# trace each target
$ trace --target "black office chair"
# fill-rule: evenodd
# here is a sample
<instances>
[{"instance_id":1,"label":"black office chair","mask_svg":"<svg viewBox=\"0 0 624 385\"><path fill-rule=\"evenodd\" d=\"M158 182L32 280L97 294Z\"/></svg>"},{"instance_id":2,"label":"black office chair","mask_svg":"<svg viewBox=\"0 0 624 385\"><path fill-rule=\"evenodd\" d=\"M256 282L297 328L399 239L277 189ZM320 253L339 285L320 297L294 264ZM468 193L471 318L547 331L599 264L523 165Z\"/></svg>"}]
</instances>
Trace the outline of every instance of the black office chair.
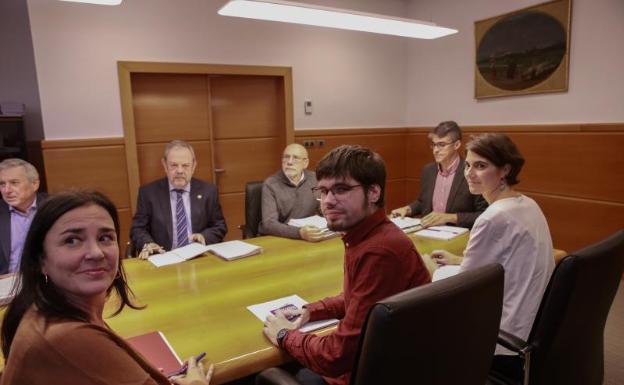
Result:
<instances>
[{"instance_id":1,"label":"black office chair","mask_svg":"<svg viewBox=\"0 0 624 385\"><path fill-rule=\"evenodd\" d=\"M511 378L493 371L490 377L490 384L516 385L520 384L541 385L598 385L603 383L604 365L603 333L608 313L621 280L624 267L624 230L620 230L608 238L565 257L557 266L551 278L527 342L501 330L499 343L524 357L524 378Z\"/></svg>"},{"instance_id":2,"label":"black office chair","mask_svg":"<svg viewBox=\"0 0 624 385\"><path fill-rule=\"evenodd\" d=\"M247 182L245 189L245 223L239 226L242 232L243 239L252 238L258 236L258 231L259 225L262 219L261 202L262 204L262 192L263 182L259 181L255 181L253 182Z\"/></svg>"},{"instance_id":3,"label":"black office chair","mask_svg":"<svg viewBox=\"0 0 624 385\"><path fill-rule=\"evenodd\" d=\"M437 385L483 385L487 379L501 318L504 272L500 265L492 264L445 279L400 293L375 304L370 311L363 329L357 359L352 373L351 384L356 385L406 384ZM260 373L255 380L257 385L278 384L297 384L296 380L282 369L270 368Z\"/></svg>"}]
</instances>

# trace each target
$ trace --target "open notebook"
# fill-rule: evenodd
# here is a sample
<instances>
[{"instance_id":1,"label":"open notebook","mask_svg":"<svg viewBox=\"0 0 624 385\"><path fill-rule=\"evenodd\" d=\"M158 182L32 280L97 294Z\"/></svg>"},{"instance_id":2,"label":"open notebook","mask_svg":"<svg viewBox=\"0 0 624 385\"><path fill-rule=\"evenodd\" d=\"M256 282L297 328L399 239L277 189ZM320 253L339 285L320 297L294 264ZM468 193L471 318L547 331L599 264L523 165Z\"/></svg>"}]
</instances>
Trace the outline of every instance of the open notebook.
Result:
<instances>
[{"instance_id":1,"label":"open notebook","mask_svg":"<svg viewBox=\"0 0 624 385\"><path fill-rule=\"evenodd\" d=\"M322 230L323 234L323 239L327 239L335 237L341 235L328 229L326 220L323 216L315 215L313 216L303 218L291 219L288 221L288 225L298 227L309 226L313 226L317 227Z\"/></svg>"},{"instance_id":2,"label":"open notebook","mask_svg":"<svg viewBox=\"0 0 624 385\"><path fill-rule=\"evenodd\" d=\"M263 249L259 246L254 245L241 241L235 240L216 244L204 245L197 243L193 243L170 251L162 254L156 254L149 257L148 260L157 267L180 263L198 256L204 253L209 252L226 260L233 260L261 253Z\"/></svg>"},{"instance_id":3,"label":"open notebook","mask_svg":"<svg viewBox=\"0 0 624 385\"><path fill-rule=\"evenodd\" d=\"M402 230L407 233L415 231L421 228L421 218L403 217L404 218L398 217L393 217L389 219Z\"/></svg>"},{"instance_id":4,"label":"open notebook","mask_svg":"<svg viewBox=\"0 0 624 385\"><path fill-rule=\"evenodd\" d=\"M297 295L293 295L262 303L249 306L246 308L250 311L259 319L264 322L269 314L276 314L277 311L284 309L299 309L308 303ZM309 322L299 329L302 332L308 332L317 330L338 323L338 319L327 319L329 320L324 320Z\"/></svg>"}]
</instances>

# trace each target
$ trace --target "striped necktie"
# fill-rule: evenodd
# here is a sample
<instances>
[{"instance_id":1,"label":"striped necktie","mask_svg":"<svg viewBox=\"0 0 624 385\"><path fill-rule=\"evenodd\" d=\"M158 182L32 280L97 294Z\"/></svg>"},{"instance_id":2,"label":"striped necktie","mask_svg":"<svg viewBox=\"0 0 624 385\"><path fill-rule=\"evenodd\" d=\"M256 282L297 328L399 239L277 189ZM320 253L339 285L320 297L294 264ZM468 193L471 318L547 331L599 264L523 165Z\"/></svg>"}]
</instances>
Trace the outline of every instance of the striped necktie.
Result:
<instances>
[{"instance_id":1,"label":"striped necktie","mask_svg":"<svg viewBox=\"0 0 624 385\"><path fill-rule=\"evenodd\" d=\"M184 190L180 189L174 189L177 195L176 202L176 225L177 247L181 247L186 245L189 243L188 236L188 231L187 218L184 206L183 200L183 196Z\"/></svg>"}]
</instances>

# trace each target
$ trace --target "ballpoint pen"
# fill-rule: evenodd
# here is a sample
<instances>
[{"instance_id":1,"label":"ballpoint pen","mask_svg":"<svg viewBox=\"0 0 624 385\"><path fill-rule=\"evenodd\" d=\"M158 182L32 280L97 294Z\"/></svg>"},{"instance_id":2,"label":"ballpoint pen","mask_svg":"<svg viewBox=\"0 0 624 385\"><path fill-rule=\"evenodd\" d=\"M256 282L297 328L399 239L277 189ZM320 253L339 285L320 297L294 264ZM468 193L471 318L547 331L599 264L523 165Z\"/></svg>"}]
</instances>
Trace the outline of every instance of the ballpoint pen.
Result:
<instances>
[{"instance_id":1,"label":"ballpoint pen","mask_svg":"<svg viewBox=\"0 0 624 385\"><path fill-rule=\"evenodd\" d=\"M182 375L186 374L188 367L188 362L185 362L180 369L168 375L168 377L170 377ZM198 363L205 357L206 353L202 352L196 358L195 356L195 361L196 365Z\"/></svg>"}]
</instances>

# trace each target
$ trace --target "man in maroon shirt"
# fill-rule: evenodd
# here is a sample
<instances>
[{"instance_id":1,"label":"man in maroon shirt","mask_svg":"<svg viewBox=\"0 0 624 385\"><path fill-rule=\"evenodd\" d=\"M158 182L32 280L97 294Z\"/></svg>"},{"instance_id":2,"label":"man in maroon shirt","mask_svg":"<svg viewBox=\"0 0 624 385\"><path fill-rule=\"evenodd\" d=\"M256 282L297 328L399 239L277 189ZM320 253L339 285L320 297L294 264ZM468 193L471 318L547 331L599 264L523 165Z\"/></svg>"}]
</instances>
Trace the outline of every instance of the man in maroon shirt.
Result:
<instances>
[{"instance_id":1,"label":"man in maroon shirt","mask_svg":"<svg viewBox=\"0 0 624 385\"><path fill-rule=\"evenodd\" d=\"M370 308L376 302L399 292L430 282L430 276L411 240L387 218L384 209L385 168L383 160L378 154L360 146L346 145L332 150L317 164L316 173L318 182L315 193L321 204L321 209L331 230L344 232L343 241L345 248L344 277L343 291L340 295L309 304L301 310L284 312L267 318L264 329L265 334L271 342L287 351L305 367L297 375L297 379L304 384L318 384L345 385L349 383L350 373L355 361L361 329ZM324 336L300 333L297 329L307 322L329 318L341 319L334 333ZM292 322L287 320L294 315L299 317Z\"/></svg>"}]
</instances>

